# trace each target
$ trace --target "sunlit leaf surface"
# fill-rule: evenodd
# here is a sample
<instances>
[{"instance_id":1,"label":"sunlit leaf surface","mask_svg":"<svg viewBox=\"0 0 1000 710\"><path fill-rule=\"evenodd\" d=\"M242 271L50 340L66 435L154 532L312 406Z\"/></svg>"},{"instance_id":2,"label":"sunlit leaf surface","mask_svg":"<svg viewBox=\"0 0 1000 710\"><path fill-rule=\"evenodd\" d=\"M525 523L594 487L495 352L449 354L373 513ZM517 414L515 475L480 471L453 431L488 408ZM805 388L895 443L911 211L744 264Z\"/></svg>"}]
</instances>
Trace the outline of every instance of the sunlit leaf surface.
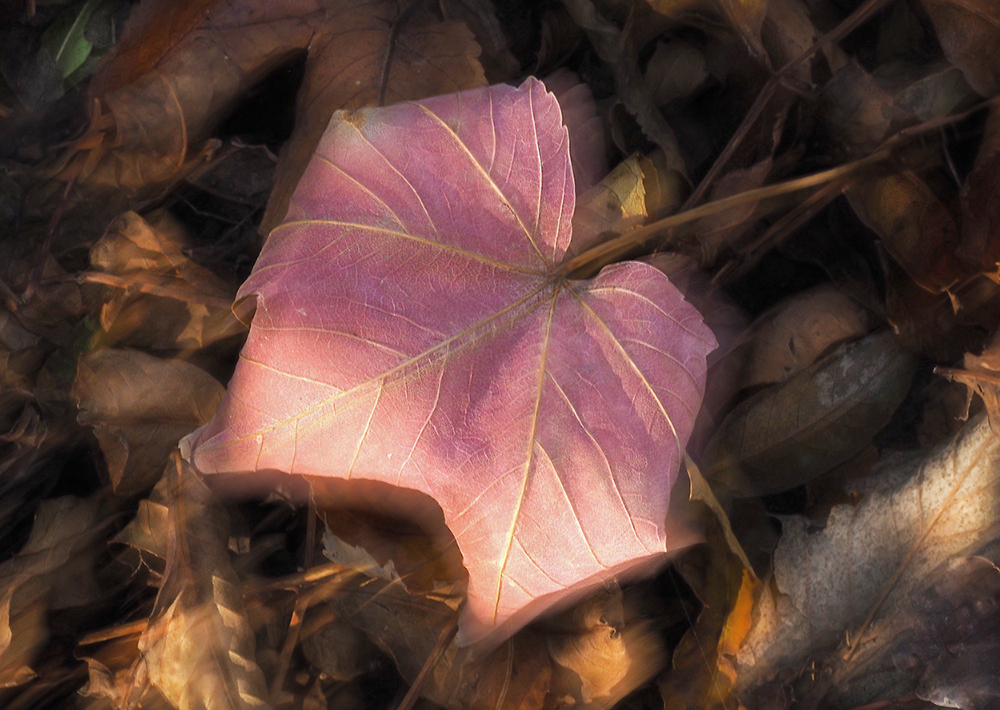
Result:
<instances>
[{"instance_id":1,"label":"sunlit leaf surface","mask_svg":"<svg viewBox=\"0 0 1000 710\"><path fill-rule=\"evenodd\" d=\"M611 265L590 281L570 281L557 271L569 241L575 194L567 140L557 101L531 78L519 88L499 86L384 108L337 114L299 185L285 222L272 232L252 274L238 295L238 311L253 314L251 332L217 418L185 443L191 459L202 472L270 471L379 481L427 493L440 505L470 573L469 596L460 625L464 642L506 635L583 585L654 564L672 544L665 529L669 493L704 390L705 357L715 341L697 313L657 269L635 262Z\"/></svg>"}]
</instances>

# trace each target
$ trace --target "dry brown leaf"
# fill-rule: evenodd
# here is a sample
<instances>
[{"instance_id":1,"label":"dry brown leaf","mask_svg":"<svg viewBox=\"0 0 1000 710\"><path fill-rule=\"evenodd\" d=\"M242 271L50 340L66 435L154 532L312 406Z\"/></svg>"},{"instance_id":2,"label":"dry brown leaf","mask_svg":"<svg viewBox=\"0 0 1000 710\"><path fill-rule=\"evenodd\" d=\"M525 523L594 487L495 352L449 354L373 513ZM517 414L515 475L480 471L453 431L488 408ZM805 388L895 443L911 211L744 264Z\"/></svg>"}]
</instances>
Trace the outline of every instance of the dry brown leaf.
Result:
<instances>
[{"instance_id":1,"label":"dry brown leaf","mask_svg":"<svg viewBox=\"0 0 1000 710\"><path fill-rule=\"evenodd\" d=\"M685 176L687 172L674 132L656 106L643 80L638 64L638 49L633 42L631 16L624 29L604 17L591 0L563 0L563 4L577 24L584 30L598 54L613 71L618 92L625 107L634 117L648 138L664 151L668 168Z\"/></svg>"},{"instance_id":2,"label":"dry brown leaf","mask_svg":"<svg viewBox=\"0 0 1000 710\"><path fill-rule=\"evenodd\" d=\"M861 451L888 421L907 393L916 365L916 357L900 347L891 331L883 330L853 343L842 346L796 376L779 385L769 387L741 402L725 419L705 450L705 476L718 486L722 495L753 496L786 490L811 480Z\"/></svg>"},{"instance_id":3,"label":"dry brown leaf","mask_svg":"<svg viewBox=\"0 0 1000 710\"><path fill-rule=\"evenodd\" d=\"M939 368L936 372L944 375L954 382L962 383L969 388L965 407L967 417L970 401L974 393L983 399L991 427L996 435L1000 437L1000 332L998 331L980 355L965 354L963 369Z\"/></svg>"},{"instance_id":4,"label":"dry brown leaf","mask_svg":"<svg viewBox=\"0 0 1000 710\"><path fill-rule=\"evenodd\" d=\"M23 684L35 677L31 666L37 653L48 641L49 631L46 614L54 606L91 602L94 596L93 568L98 550L94 542L101 531L100 505L97 499L83 499L67 496L42 502L38 508L29 540L15 556L0 565L0 687L10 687ZM77 597L59 600L56 593L61 591L64 598L67 592Z\"/></svg>"},{"instance_id":5,"label":"dry brown leaf","mask_svg":"<svg viewBox=\"0 0 1000 710\"><path fill-rule=\"evenodd\" d=\"M95 339L98 346L132 346L156 350L199 349L245 333L245 327L233 316L230 308L235 288L189 258L183 253L189 241L184 228L166 212L153 213L148 220L133 212L127 212L112 221L104 235L91 247L90 262L97 271L84 274L83 279L89 282L110 286L110 295L101 308L102 333Z\"/></svg>"},{"instance_id":6,"label":"dry brown leaf","mask_svg":"<svg viewBox=\"0 0 1000 710\"><path fill-rule=\"evenodd\" d=\"M143 2L130 19L122 41L90 85L90 93L108 118L91 117L98 131L104 122L114 124L113 138L91 154L81 156L73 168L84 183L112 185L133 192L182 177L208 156L197 154L220 119L244 92L278 66L304 50L309 53L295 130L278 169L276 188L263 230L282 218L292 188L334 110L429 96L485 84L478 46L463 22L438 20L422 5L411 12L394 1L287 0L281 4L252 0L236 3L194 0L183 2ZM491 47L500 39L483 23Z\"/></svg>"},{"instance_id":7,"label":"dry brown leaf","mask_svg":"<svg viewBox=\"0 0 1000 710\"><path fill-rule=\"evenodd\" d=\"M690 484L690 499L705 535L706 544L693 547L677 561L676 568L703 604L702 612L674 650L672 670L660 679L659 686L666 710L727 710L736 704L730 694L735 675L732 665L737 650L749 628L751 601L760 584L742 547L733 533L728 517L694 462L686 458L686 468Z\"/></svg>"},{"instance_id":8,"label":"dry brown leaf","mask_svg":"<svg viewBox=\"0 0 1000 710\"><path fill-rule=\"evenodd\" d=\"M959 72L949 65L939 63L923 66L893 63L880 66L873 74L865 71L857 61L851 61L833 76L822 92L831 133L849 155L867 155L892 134L909 126L944 116L970 102L974 96ZM925 177L911 170L900 170L889 175L860 180L847 186L846 193L854 211L880 238L884 247L919 285L938 294L970 276L972 270L955 255L960 236L955 217L946 205L947 197L927 183Z\"/></svg>"},{"instance_id":9,"label":"dry brown leaf","mask_svg":"<svg viewBox=\"0 0 1000 710\"><path fill-rule=\"evenodd\" d=\"M659 12L669 17L678 19L686 13L712 9L722 15L743 40L755 57L763 57L764 53L761 41L761 27L768 9L769 0L647 0L651 6Z\"/></svg>"},{"instance_id":10,"label":"dry brown leaf","mask_svg":"<svg viewBox=\"0 0 1000 710\"><path fill-rule=\"evenodd\" d=\"M846 191L849 200L857 215L881 238L881 242L917 284L935 293L943 292L968 276L970 270L955 256L959 240L959 229L951 213L924 180L912 171L904 171L885 177L861 181Z\"/></svg>"},{"instance_id":11,"label":"dry brown leaf","mask_svg":"<svg viewBox=\"0 0 1000 710\"><path fill-rule=\"evenodd\" d=\"M922 4L930 17L946 57L963 71L969 83L982 97L993 97L1000 89L1000 6L992 0L922 0Z\"/></svg>"},{"instance_id":12,"label":"dry brown leaf","mask_svg":"<svg viewBox=\"0 0 1000 710\"><path fill-rule=\"evenodd\" d=\"M990 109L974 166L967 178L961 193L961 243L957 250L959 255L970 263L977 265L980 270L996 282L1000 283L1000 240L995 238L1000 221L1000 202L996 198L1000 185L1000 111L995 106Z\"/></svg>"},{"instance_id":13,"label":"dry brown leaf","mask_svg":"<svg viewBox=\"0 0 1000 710\"><path fill-rule=\"evenodd\" d=\"M158 479L169 454L176 446L179 439L210 419L224 394L224 389L216 380L199 368L179 360L164 360L136 351L114 350L94 350L81 356L71 394L79 407L78 422L93 428L105 457L113 489L120 495L132 495L149 489Z\"/></svg>"},{"instance_id":14,"label":"dry brown leaf","mask_svg":"<svg viewBox=\"0 0 1000 710\"><path fill-rule=\"evenodd\" d=\"M159 593L153 615L139 641L142 664L151 684L179 710L263 710L269 707L265 679L255 659L255 638L244 611L242 590L231 564L227 548L229 522L224 511L216 504L204 483L174 456L167 468L162 489L167 497L172 529L165 578Z\"/></svg>"},{"instance_id":15,"label":"dry brown leaf","mask_svg":"<svg viewBox=\"0 0 1000 710\"><path fill-rule=\"evenodd\" d=\"M792 296L757 318L742 346L748 351L745 369L739 381L740 389L785 381L810 366L831 347L841 342L857 339L868 333L874 324L872 314L834 286L827 284Z\"/></svg>"},{"instance_id":16,"label":"dry brown leaf","mask_svg":"<svg viewBox=\"0 0 1000 710\"><path fill-rule=\"evenodd\" d=\"M1000 470L1000 442L983 417L969 422L960 434L925 457L903 454L884 458L871 477L859 481L860 504L834 506L822 527L800 516L784 518L782 538L775 553L773 579L756 604L754 626L739 652L737 686L745 703L785 687L797 697L802 707L850 707L914 692L926 658L914 663L902 656L893 657L894 645L902 641L899 634L912 626L914 612L922 617L921 624L939 623L921 596L946 580L953 558L973 555L986 548L995 551L1000 512L998 477Z\"/></svg>"}]
</instances>

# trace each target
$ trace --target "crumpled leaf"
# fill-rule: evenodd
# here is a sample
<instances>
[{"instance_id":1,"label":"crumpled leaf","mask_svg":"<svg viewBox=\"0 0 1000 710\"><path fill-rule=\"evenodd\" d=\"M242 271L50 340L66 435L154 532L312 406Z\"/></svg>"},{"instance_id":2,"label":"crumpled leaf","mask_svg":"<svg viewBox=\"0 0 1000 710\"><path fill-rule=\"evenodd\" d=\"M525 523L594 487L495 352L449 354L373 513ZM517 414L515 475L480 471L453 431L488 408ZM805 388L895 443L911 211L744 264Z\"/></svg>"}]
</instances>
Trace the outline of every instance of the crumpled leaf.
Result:
<instances>
[{"instance_id":1,"label":"crumpled leaf","mask_svg":"<svg viewBox=\"0 0 1000 710\"><path fill-rule=\"evenodd\" d=\"M101 531L99 500L67 496L42 502L37 511L30 538L18 554L0 565L0 688L19 685L35 677L30 665L48 639L49 631L46 616L55 598L67 582L79 584L83 578L79 573L92 572L97 550L95 540ZM94 588L92 581L90 586L77 587L74 592L85 595Z\"/></svg>"},{"instance_id":2,"label":"crumpled leaf","mask_svg":"<svg viewBox=\"0 0 1000 710\"><path fill-rule=\"evenodd\" d=\"M114 219L103 236L91 247L90 260L95 270L84 275L85 281L111 286L110 295L102 305L100 319L103 332L95 338L95 346L130 346L158 350L199 349L242 334L245 328L232 315L230 306L234 288L205 268L195 263L184 252L190 242L182 226L166 212L150 215L148 220L133 212L127 212Z\"/></svg>"},{"instance_id":3,"label":"crumpled leaf","mask_svg":"<svg viewBox=\"0 0 1000 710\"><path fill-rule=\"evenodd\" d=\"M864 448L888 421L907 393L916 365L916 358L898 345L891 331L883 330L853 343L846 344L784 383L763 390L741 402L725 419L705 450L706 476L720 487L720 493L742 496L751 496L783 491L809 481L852 457Z\"/></svg>"},{"instance_id":4,"label":"crumpled leaf","mask_svg":"<svg viewBox=\"0 0 1000 710\"><path fill-rule=\"evenodd\" d=\"M255 660L255 639L245 614L241 587L232 566L226 546L229 524L223 510L214 502L205 484L185 465L175 459L168 466L160 488L167 497L172 529L165 576L152 618L139 640L140 662L151 684L179 710L263 710L269 707L265 679Z\"/></svg>"},{"instance_id":5,"label":"crumpled leaf","mask_svg":"<svg viewBox=\"0 0 1000 710\"><path fill-rule=\"evenodd\" d=\"M1000 437L1000 331L998 331L980 355L965 354L963 369L939 368L935 371L944 375L953 381L966 385L968 389L964 417L968 416L972 395L976 394L982 398L991 427L996 435Z\"/></svg>"},{"instance_id":6,"label":"crumpled leaf","mask_svg":"<svg viewBox=\"0 0 1000 710\"><path fill-rule=\"evenodd\" d=\"M169 455L180 438L210 420L224 393L223 387L202 369L180 360L165 360L136 351L101 349L86 353L81 357L71 393L79 408L78 420L82 425L93 427L106 461L113 489L120 495L130 495L148 490L158 480Z\"/></svg>"},{"instance_id":7,"label":"crumpled leaf","mask_svg":"<svg viewBox=\"0 0 1000 710\"><path fill-rule=\"evenodd\" d=\"M238 295L241 314L257 306L248 342L215 421L182 442L184 454L203 472L273 471L381 481L423 492L440 504L471 577L461 630L464 642L501 639L554 604L608 578L655 564L673 543L664 528L669 491L705 385L705 355L715 344L700 317L658 271L641 263L614 264L589 281L567 281L556 268L568 245L575 190L557 101L531 78L518 89L501 86L382 109L338 114L301 183L287 221L271 235L252 275Z\"/></svg>"},{"instance_id":8,"label":"crumpled leaf","mask_svg":"<svg viewBox=\"0 0 1000 710\"><path fill-rule=\"evenodd\" d=\"M922 0L923 5L931 19L938 38L947 58L963 71L969 83L982 97L993 97L1000 89L1000 7L991 0Z\"/></svg>"},{"instance_id":9,"label":"crumpled leaf","mask_svg":"<svg viewBox=\"0 0 1000 710\"><path fill-rule=\"evenodd\" d=\"M983 417L970 421L958 436L923 458L907 454L884 458L870 477L860 480L860 504L834 506L822 527L800 516L783 519L783 536L775 552L773 580L755 606L755 624L739 653L738 686L742 700L750 707L752 698L794 683L793 695L806 707L853 707L915 692L925 667L933 668L938 650L928 644L926 625L940 625L951 634L965 635L964 643L976 640L977 634L960 631L961 612L949 622L935 613L935 595L940 598L956 556L976 555L985 546L995 550L998 510L1000 442ZM995 590L974 603L995 606ZM948 654L941 648L940 661L948 662Z\"/></svg>"},{"instance_id":10,"label":"crumpled leaf","mask_svg":"<svg viewBox=\"0 0 1000 710\"><path fill-rule=\"evenodd\" d=\"M412 99L484 85L485 79L477 58L480 50L468 28L461 22L440 20L422 3L408 12L396 1L293 0L278 4L262 0L227 2L200 0L182 3L167 1L138 4L114 53L90 84L90 95L99 101L115 126L113 149L96 169L86 165L95 178L133 190L177 176L235 100L272 70L302 50L308 50L306 74L300 91L295 129L283 153L262 230L270 229L282 219L287 201L334 110Z\"/></svg>"}]
</instances>

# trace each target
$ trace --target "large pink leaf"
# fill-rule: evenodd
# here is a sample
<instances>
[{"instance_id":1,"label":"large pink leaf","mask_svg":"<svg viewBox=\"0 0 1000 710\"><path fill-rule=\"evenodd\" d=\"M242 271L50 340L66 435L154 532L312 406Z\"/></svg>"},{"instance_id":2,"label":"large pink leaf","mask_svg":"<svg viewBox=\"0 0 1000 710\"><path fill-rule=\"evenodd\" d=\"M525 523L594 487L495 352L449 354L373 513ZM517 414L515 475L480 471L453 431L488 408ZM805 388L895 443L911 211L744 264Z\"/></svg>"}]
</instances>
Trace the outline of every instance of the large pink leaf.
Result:
<instances>
[{"instance_id":1,"label":"large pink leaf","mask_svg":"<svg viewBox=\"0 0 1000 710\"><path fill-rule=\"evenodd\" d=\"M698 314L658 270L635 261L608 266L592 281L567 281L556 270L569 241L574 191L567 136L556 99L531 78L519 88L496 86L397 106L336 114L297 189L286 221L272 232L252 274L238 295L244 313L256 306L249 337L217 418L188 439L191 460L203 473L269 471L381 481L427 493L439 503L470 573L469 598L460 623L465 643L509 633L586 583L597 582L658 560L667 549L666 516L669 493L703 393L706 355L715 344Z\"/></svg>"}]
</instances>

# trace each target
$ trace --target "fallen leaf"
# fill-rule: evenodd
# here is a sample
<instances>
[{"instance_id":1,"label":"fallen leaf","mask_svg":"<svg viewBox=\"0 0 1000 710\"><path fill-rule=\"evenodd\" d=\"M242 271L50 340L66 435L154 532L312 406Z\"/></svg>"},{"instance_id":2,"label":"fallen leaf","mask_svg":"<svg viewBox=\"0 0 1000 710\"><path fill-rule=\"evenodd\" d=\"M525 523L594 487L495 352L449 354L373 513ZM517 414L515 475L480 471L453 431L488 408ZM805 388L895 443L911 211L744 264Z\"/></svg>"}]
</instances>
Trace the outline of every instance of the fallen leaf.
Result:
<instances>
[{"instance_id":1,"label":"fallen leaf","mask_svg":"<svg viewBox=\"0 0 1000 710\"><path fill-rule=\"evenodd\" d=\"M998 212L998 202L995 198L1000 178L1000 112L993 106L988 115L983 136L972 171L967 177L961 193L961 243L956 251L961 258L978 266L985 275L1000 284L1000 241L995 238L1000 219Z\"/></svg>"},{"instance_id":2,"label":"fallen leaf","mask_svg":"<svg viewBox=\"0 0 1000 710\"><path fill-rule=\"evenodd\" d=\"M89 571L92 575L97 553L96 540L101 531L100 507L98 499L82 499L66 496L43 502L39 505L29 539L17 554L0 565L0 687L10 687L23 684L35 677L30 665L50 637L46 615L58 590L78 572Z\"/></svg>"},{"instance_id":3,"label":"fallen leaf","mask_svg":"<svg viewBox=\"0 0 1000 710\"><path fill-rule=\"evenodd\" d=\"M969 269L955 256L960 236L959 227L951 213L924 180L911 171L903 171L883 178L864 180L846 190L849 201L857 214L880 238L887 251L895 258L917 284L935 293L944 292L968 276Z\"/></svg>"},{"instance_id":4,"label":"fallen leaf","mask_svg":"<svg viewBox=\"0 0 1000 710\"><path fill-rule=\"evenodd\" d=\"M136 351L103 349L88 352L81 357L71 395L79 406L78 421L83 425L93 427L107 464L113 490L120 495L127 496L146 491L156 483L171 452L180 438L210 420L224 393L223 387L203 370L181 360L164 360Z\"/></svg>"},{"instance_id":5,"label":"fallen leaf","mask_svg":"<svg viewBox=\"0 0 1000 710\"><path fill-rule=\"evenodd\" d=\"M656 565L673 543L664 530L669 491L705 385L705 356L715 343L700 317L660 273L648 265L628 262L607 267L592 281L570 282L556 269L569 242L574 193L567 146L556 100L531 78L518 89L501 86L392 107L338 114L301 183L286 223L271 235L252 275L238 295L241 314L256 309L247 344L217 417L181 445L186 457L203 473L269 471L377 480L424 492L440 505L470 573L469 595L460 626L463 642L502 639L549 607L615 575Z\"/></svg>"},{"instance_id":6,"label":"fallen leaf","mask_svg":"<svg viewBox=\"0 0 1000 710\"><path fill-rule=\"evenodd\" d=\"M972 395L976 394L983 399L992 430L1000 437L1000 330L993 337L981 354L977 356L970 353L965 354L963 369L939 368L935 371L953 381L967 385L968 391L965 407L965 416L967 417Z\"/></svg>"},{"instance_id":7,"label":"fallen leaf","mask_svg":"<svg viewBox=\"0 0 1000 710\"><path fill-rule=\"evenodd\" d=\"M686 456L685 467L690 485L689 498L700 528L705 531L705 544L693 546L677 559L676 568L703 605L700 614L673 651L672 669L659 680L659 688L666 710L725 710L733 705L731 693L735 672L731 663L749 628L751 601L761 584L733 531L728 517L698 468L690 458Z\"/></svg>"},{"instance_id":8,"label":"fallen leaf","mask_svg":"<svg viewBox=\"0 0 1000 710\"><path fill-rule=\"evenodd\" d=\"M609 66L614 73L616 86L626 109L633 115L647 137L663 150L668 168L686 176L687 171L673 130L655 104L643 80L638 64L638 48L633 41L631 21L622 29L603 16L591 0L563 0L563 4L575 22L584 30L598 54Z\"/></svg>"},{"instance_id":9,"label":"fallen leaf","mask_svg":"<svg viewBox=\"0 0 1000 710\"><path fill-rule=\"evenodd\" d=\"M916 367L916 357L900 347L891 331L883 330L858 341L844 345L799 374L781 384L767 388L741 402L725 419L705 449L705 475L719 487L722 495L753 496L787 490L817 477L861 451L886 424L907 393Z\"/></svg>"},{"instance_id":10,"label":"fallen leaf","mask_svg":"<svg viewBox=\"0 0 1000 710\"><path fill-rule=\"evenodd\" d=\"M308 50L306 74L299 96L297 124L278 168L275 188L264 223L272 226L280 220L294 185L334 110L423 97L485 84L478 60L479 48L465 24L439 20L422 3L406 12L393 0L358 2L290 0L279 5L258 0L231 3L214 0L192 0L184 3L149 1L137 6L127 24L122 39L89 86L90 97L99 102L99 113L91 121L103 135L105 122L115 126L98 151L77 161L83 182L102 183L137 193L154 185L179 178L197 164L200 147L239 97L279 65Z\"/></svg>"},{"instance_id":11,"label":"fallen leaf","mask_svg":"<svg viewBox=\"0 0 1000 710\"><path fill-rule=\"evenodd\" d=\"M243 607L243 594L227 552L228 520L222 509L214 502L204 483L176 458L168 464L163 486L170 510L171 534L166 571L152 618L139 639L140 662L150 682L177 710L199 710L203 708L250 709L265 710L268 706L265 679L255 660L255 640Z\"/></svg>"},{"instance_id":12,"label":"fallen leaf","mask_svg":"<svg viewBox=\"0 0 1000 710\"><path fill-rule=\"evenodd\" d=\"M838 343L857 339L866 335L874 324L872 315L859 304L833 285L823 285L795 295L775 306L756 320L743 345L748 351L745 369L739 381L740 389L786 381L811 365L830 348Z\"/></svg>"},{"instance_id":13,"label":"fallen leaf","mask_svg":"<svg viewBox=\"0 0 1000 710\"><path fill-rule=\"evenodd\" d=\"M858 483L859 504L834 506L821 527L801 516L784 518L782 538L775 552L773 580L755 606L754 626L739 652L737 685L741 698L752 708L752 698L774 688L790 688L805 707L853 707L881 699L903 696L916 690L924 660L919 666L891 653L905 629L918 630L924 624L941 624L951 632L960 632L954 623L926 615L934 609L923 606L921 625L913 626L913 613L922 611L920 597L933 587L947 584L949 562L995 544L998 519L997 478L1000 443L984 417L968 423L958 436L923 458L909 453L883 458L871 476Z\"/></svg>"},{"instance_id":14,"label":"fallen leaf","mask_svg":"<svg viewBox=\"0 0 1000 710\"><path fill-rule=\"evenodd\" d=\"M991 0L922 0L922 4L929 15L946 57L964 73L969 83L982 97L993 97L1000 89L1000 8Z\"/></svg>"},{"instance_id":15,"label":"fallen leaf","mask_svg":"<svg viewBox=\"0 0 1000 710\"><path fill-rule=\"evenodd\" d=\"M93 347L131 346L155 350L197 350L242 335L246 330L232 314L230 306L234 288L205 268L192 261L184 252L189 246L189 239L182 226L166 212L150 214L148 220L133 212L126 212L112 221L104 235L90 249L90 261L96 271L85 273L82 279L88 282L108 286L109 295L101 307L101 333L93 338Z\"/></svg>"}]
</instances>

